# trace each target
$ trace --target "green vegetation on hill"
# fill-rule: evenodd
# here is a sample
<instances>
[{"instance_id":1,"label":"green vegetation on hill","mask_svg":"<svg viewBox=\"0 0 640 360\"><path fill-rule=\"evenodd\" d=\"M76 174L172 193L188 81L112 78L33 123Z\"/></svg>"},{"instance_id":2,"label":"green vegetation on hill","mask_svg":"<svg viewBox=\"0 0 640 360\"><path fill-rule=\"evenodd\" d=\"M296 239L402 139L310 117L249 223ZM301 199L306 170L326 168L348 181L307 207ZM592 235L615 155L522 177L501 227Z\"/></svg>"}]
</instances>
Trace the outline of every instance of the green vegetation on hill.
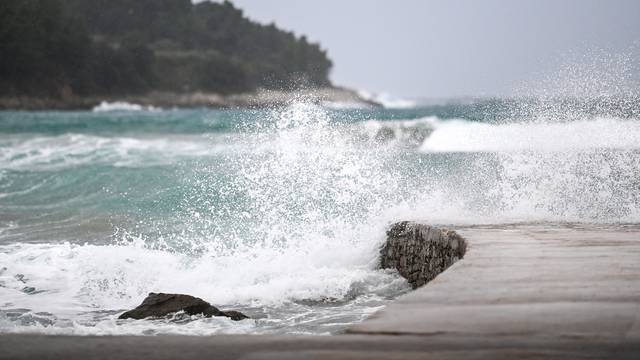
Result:
<instances>
[{"instance_id":1,"label":"green vegetation on hill","mask_svg":"<svg viewBox=\"0 0 640 360\"><path fill-rule=\"evenodd\" d=\"M194 5L191 0L1 0L0 5L0 95L21 95L63 97L71 95L120 95L139 94L154 90L176 92L190 92L197 91L227 93L251 91L257 88L286 89L299 86L316 87L331 85L328 79L331 62L318 44L309 43L304 36L299 37L270 25L263 25L251 21L229 2L219 3L202 2Z\"/></svg>"}]
</instances>

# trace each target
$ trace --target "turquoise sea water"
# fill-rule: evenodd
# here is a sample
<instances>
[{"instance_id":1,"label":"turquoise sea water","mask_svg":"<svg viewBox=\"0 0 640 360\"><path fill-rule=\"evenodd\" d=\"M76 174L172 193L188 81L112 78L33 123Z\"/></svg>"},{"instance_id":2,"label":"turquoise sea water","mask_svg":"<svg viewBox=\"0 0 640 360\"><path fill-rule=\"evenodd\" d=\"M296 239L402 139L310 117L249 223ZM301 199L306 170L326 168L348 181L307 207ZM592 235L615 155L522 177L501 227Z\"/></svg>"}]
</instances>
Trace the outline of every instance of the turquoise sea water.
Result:
<instances>
[{"instance_id":1,"label":"turquoise sea water","mask_svg":"<svg viewBox=\"0 0 640 360\"><path fill-rule=\"evenodd\" d=\"M386 227L394 221L417 219L447 226L528 222L639 223L640 217L640 126L637 103L626 103L623 108L579 107L573 103L538 106L534 103L492 101L395 109L336 109L303 103L272 110L150 109L73 112L0 112L0 331L90 334L225 333L334 333L376 311L388 301L409 288L394 272L377 270L377 250L384 240ZM222 307L242 310L255 319L238 322L182 316L159 320L116 321L118 313L137 305L150 291L189 293Z\"/></svg>"}]
</instances>

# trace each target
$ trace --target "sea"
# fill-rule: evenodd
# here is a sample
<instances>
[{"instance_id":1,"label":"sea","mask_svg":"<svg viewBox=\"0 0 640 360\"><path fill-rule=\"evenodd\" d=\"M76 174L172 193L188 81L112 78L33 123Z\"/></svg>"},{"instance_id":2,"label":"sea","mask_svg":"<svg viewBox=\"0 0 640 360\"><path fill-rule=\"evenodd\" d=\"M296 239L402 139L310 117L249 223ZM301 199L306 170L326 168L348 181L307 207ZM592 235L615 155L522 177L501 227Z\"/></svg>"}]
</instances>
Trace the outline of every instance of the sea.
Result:
<instances>
[{"instance_id":1,"label":"sea","mask_svg":"<svg viewBox=\"0 0 640 360\"><path fill-rule=\"evenodd\" d=\"M523 98L449 101L428 104L407 102L385 108L296 100L284 106L265 109L163 109L124 103L104 103L90 111L0 111L0 333L32 333L84 335L231 334L336 334L365 319L411 288L395 271L379 269L378 256L389 226L397 221L414 220L449 228L495 224L640 224L640 102L638 98L556 99ZM140 304L149 292L183 293L199 297L220 308L240 310L252 318L243 321L176 314L160 319L118 320L119 314Z\"/></svg>"}]
</instances>

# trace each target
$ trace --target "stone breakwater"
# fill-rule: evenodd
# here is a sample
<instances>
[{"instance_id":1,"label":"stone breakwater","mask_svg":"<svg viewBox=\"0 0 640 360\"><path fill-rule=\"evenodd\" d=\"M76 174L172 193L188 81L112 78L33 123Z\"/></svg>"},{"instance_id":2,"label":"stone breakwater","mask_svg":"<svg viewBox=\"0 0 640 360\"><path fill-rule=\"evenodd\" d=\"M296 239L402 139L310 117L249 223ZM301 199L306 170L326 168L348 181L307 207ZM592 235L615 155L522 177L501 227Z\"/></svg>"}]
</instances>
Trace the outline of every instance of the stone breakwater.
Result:
<instances>
[{"instance_id":1,"label":"stone breakwater","mask_svg":"<svg viewBox=\"0 0 640 360\"><path fill-rule=\"evenodd\" d=\"M465 239L454 231L436 228L431 226L407 221L394 224L387 232L387 240L380 252L381 267L384 269L391 268L397 269L401 276L405 277L414 289L426 284L458 260L462 258L466 251L467 244Z\"/></svg>"}]
</instances>

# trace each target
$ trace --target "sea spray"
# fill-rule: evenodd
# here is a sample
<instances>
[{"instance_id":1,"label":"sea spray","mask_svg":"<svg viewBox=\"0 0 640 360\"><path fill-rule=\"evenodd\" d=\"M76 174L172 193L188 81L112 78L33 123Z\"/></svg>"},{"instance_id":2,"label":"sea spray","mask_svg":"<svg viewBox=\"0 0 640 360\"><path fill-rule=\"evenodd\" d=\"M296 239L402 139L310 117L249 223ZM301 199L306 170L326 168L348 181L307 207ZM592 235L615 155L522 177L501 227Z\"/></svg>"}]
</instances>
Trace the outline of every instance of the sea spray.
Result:
<instances>
[{"instance_id":1,"label":"sea spray","mask_svg":"<svg viewBox=\"0 0 640 360\"><path fill-rule=\"evenodd\" d=\"M205 295L213 301L228 301L280 303L303 299L342 298L352 289L352 285L363 281L375 266L375 248L384 236L385 221L377 218L391 199L396 177L384 171L380 154L365 147L352 145L351 134L334 125L321 107L303 103L296 103L281 111L274 111L247 145L255 150L250 153L231 153L220 157L216 163L197 167L185 185L187 189L178 216L184 224L177 226L171 223L172 232L155 235L149 246L158 246L158 239L162 240L167 248L218 263L217 274L208 274L219 287L217 292ZM154 228L159 224L142 222L141 228ZM224 297L224 284L228 284L230 296Z\"/></svg>"},{"instance_id":2,"label":"sea spray","mask_svg":"<svg viewBox=\"0 0 640 360\"><path fill-rule=\"evenodd\" d=\"M621 110L573 111L562 117L562 106L554 107L554 121L514 117L512 112L466 118L436 116L433 108L406 110L332 110L302 101L280 109L255 111L235 110L187 110L92 113L3 113L0 127L0 327L2 331L92 334L326 333L339 331L377 310L390 299L408 290L406 282L394 273L376 270L376 254L388 225L401 219L454 225L519 222L637 223L640 219L638 165L638 121L632 110L638 104L628 100ZM150 291L188 293L220 306L236 307L257 320L235 324L218 319L178 316L150 321L116 321L119 313L138 304ZM471 113L478 109L503 111L492 102L484 105L469 104L450 113Z\"/></svg>"},{"instance_id":3,"label":"sea spray","mask_svg":"<svg viewBox=\"0 0 640 360\"><path fill-rule=\"evenodd\" d=\"M183 156L173 157L181 147L145 148L150 156L162 149L166 161L176 165L170 178L176 185L169 197L158 191L159 200L146 205L140 188L123 191L106 191L129 205L140 218L135 226L116 226L116 245L31 245L8 249L6 262L13 264L11 274L20 271L29 284L44 291L37 298L20 291L21 282L8 287L7 306L18 304L30 310L13 312L4 325L6 331L22 331L20 324L46 306L49 298L55 299L57 308L73 309L73 318L82 322L68 321L70 314L57 311L44 317L47 331L75 333L138 333L141 328L127 322L120 327L109 326L120 309L129 307L150 291L182 292L202 297L217 304L235 304L248 308L259 320L249 331L323 332L338 328L369 314L387 299L408 290L406 283L392 272L376 270L377 245L382 241L386 224L379 214L393 195L396 176L384 171L383 152L372 151L367 144L355 144L349 131L333 123L321 107L297 102L282 111L274 111L249 139L242 139L226 152L211 152L206 160L194 155L185 164ZM129 178L143 169L151 178L139 178L153 187L158 174L151 171L164 163L133 162L123 168L120 164L134 154L115 150L118 158L105 160ZM185 328L177 329L170 323L157 331L183 333ZM235 332L237 327L222 323L214 331ZM74 171L81 163L62 166ZM144 332L159 326L151 321ZM253 151L233 151L238 147L246 147ZM31 260L46 266L32 266ZM83 318L79 313L93 314Z\"/></svg>"}]
</instances>

